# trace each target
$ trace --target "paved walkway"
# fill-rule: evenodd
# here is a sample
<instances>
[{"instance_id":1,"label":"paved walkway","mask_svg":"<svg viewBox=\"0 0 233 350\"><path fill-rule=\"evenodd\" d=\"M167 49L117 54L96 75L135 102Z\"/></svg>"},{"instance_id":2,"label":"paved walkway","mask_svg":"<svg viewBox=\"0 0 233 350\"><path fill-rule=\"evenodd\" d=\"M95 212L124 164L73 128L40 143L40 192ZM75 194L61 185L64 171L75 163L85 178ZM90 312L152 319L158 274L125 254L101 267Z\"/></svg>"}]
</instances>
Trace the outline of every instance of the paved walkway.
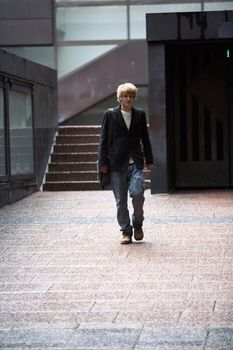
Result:
<instances>
[{"instance_id":1,"label":"paved walkway","mask_svg":"<svg viewBox=\"0 0 233 350\"><path fill-rule=\"evenodd\" d=\"M87 349L184 350L233 349L233 191L207 191L168 195L151 195L147 190L145 208L145 238L144 242L123 246L119 244L119 233L115 217L115 205L111 191L101 192L47 192L37 193L15 204L0 209L0 349Z\"/></svg>"}]
</instances>

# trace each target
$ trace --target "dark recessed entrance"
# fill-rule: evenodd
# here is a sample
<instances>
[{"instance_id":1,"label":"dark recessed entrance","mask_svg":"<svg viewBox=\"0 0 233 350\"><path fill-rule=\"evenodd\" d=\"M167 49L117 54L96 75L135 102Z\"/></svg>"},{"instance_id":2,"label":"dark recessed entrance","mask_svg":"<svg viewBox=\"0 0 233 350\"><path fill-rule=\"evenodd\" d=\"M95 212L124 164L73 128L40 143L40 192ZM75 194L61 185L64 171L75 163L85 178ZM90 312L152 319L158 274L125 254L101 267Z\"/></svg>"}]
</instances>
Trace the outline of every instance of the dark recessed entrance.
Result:
<instances>
[{"instance_id":1,"label":"dark recessed entrance","mask_svg":"<svg viewBox=\"0 0 233 350\"><path fill-rule=\"evenodd\" d=\"M202 188L233 188L233 11L179 13L147 14L147 29L149 84L149 116L151 140L155 163L151 178L151 193L158 193L170 192L177 189Z\"/></svg>"},{"instance_id":2,"label":"dark recessed entrance","mask_svg":"<svg viewBox=\"0 0 233 350\"><path fill-rule=\"evenodd\" d=\"M233 84L232 79L232 59L233 49L232 45L212 43L197 44L168 45L166 53L169 76L167 93L170 106L170 117L174 119L174 153L173 158L175 162L175 188L198 187L229 187L233 185L232 161L233 137L232 129L233 113L231 106Z\"/></svg>"}]
</instances>

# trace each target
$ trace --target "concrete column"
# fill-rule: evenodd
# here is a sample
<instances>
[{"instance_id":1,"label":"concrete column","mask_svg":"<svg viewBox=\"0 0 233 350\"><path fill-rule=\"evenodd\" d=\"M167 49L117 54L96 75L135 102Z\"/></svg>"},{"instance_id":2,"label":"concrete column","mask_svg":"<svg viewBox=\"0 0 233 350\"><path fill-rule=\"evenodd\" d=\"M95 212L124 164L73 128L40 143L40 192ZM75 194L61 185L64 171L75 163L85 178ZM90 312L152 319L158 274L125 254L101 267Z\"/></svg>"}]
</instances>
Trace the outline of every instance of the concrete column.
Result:
<instances>
[{"instance_id":1,"label":"concrete column","mask_svg":"<svg viewBox=\"0 0 233 350\"><path fill-rule=\"evenodd\" d=\"M148 49L149 71L149 111L150 135L155 164L151 176L151 194L161 193L165 193L169 191L168 174L168 168L167 136L166 96L166 86L165 53L165 44L161 43L157 44L153 43L149 43Z\"/></svg>"}]
</instances>

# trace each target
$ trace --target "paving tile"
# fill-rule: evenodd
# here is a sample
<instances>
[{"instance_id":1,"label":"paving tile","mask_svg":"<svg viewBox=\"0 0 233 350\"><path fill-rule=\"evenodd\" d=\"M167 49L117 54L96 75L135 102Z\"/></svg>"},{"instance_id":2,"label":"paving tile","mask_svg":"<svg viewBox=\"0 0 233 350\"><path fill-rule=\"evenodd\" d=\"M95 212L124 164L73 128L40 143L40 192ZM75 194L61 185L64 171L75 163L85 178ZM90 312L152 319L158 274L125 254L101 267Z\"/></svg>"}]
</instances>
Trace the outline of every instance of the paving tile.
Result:
<instances>
[{"instance_id":1,"label":"paving tile","mask_svg":"<svg viewBox=\"0 0 233 350\"><path fill-rule=\"evenodd\" d=\"M18 329L14 328L0 341L0 346L1 348L5 346L8 347L16 347L31 348L35 347L39 348L54 347L64 347L72 336L75 330L69 329L53 329L49 328L41 329L35 329L31 328L27 329Z\"/></svg>"},{"instance_id":2,"label":"paving tile","mask_svg":"<svg viewBox=\"0 0 233 350\"><path fill-rule=\"evenodd\" d=\"M181 315L180 319L179 320L179 324L184 325L191 325L196 326L205 325L211 327L219 325L221 327L228 326L232 324L233 322L233 312L227 311L201 311L189 310L185 310Z\"/></svg>"},{"instance_id":3,"label":"paving tile","mask_svg":"<svg viewBox=\"0 0 233 350\"><path fill-rule=\"evenodd\" d=\"M125 324L127 321L132 322L140 322L143 324L151 324L155 325L168 324L170 325L177 324L178 319L180 314L178 311L170 310L166 309L166 310L141 311L137 310L133 311L120 311L117 316L114 322L117 324L124 322Z\"/></svg>"},{"instance_id":4,"label":"paving tile","mask_svg":"<svg viewBox=\"0 0 233 350\"><path fill-rule=\"evenodd\" d=\"M145 215L145 240L125 247L119 244L120 233L116 221L115 203L111 191L92 192L39 192L18 202L0 209L0 348L10 350L30 348L34 350L115 349L142 350L184 350L233 349L232 333L233 253L233 216L232 211L233 191L200 191L161 195L152 195L146 190Z\"/></svg>"},{"instance_id":5,"label":"paving tile","mask_svg":"<svg viewBox=\"0 0 233 350\"><path fill-rule=\"evenodd\" d=\"M211 329L209 332L206 344L206 349L225 349L232 350L233 346L233 328L218 328L216 329Z\"/></svg>"},{"instance_id":6,"label":"paving tile","mask_svg":"<svg viewBox=\"0 0 233 350\"><path fill-rule=\"evenodd\" d=\"M46 311L53 310L56 306L57 302L47 301L48 300L44 301L39 300L35 301L30 300L24 301L18 301L12 300L14 301L2 302L0 304L0 308L1 312L14 312L16 309L18 312L37 311L42 311L40 310Z\"/></svg>"},{"instance_id":7,"label":"paving tile","mask_svg":"<svg viewBox=\"0 0 233 350\"><path fill-rule=\"evenodd\" d=\"M147 348L148 346L152 347L153 346L155 347L159 345L164 346L170 346L172 350L174 346L183 348L183 346L203 346L205 342L207 335L207 331L204 329L194 328L147 328L145 327L142 331L140 335L139 341L137 342L137 346Z\"/></svg>"},{"instance_id":8,"label":"paving tile","mask_svg":"<svg viewBox=\"0 0 233 350\"><path fill-rule=\"evenodd\" d=\"M59 301L64 299L66 295L66 292L59 292L45 291L40 292L34 291L33 290L28 292L23 292L15 293L14 300L15 301L30 301L32 302L40 300L49 302L54 300Z\"/></svg>"},{"instance_id":9,"label":"paving tile","mask_svg":"<svg viewBox=\"0 0 233 350\"><path fill-rule=\"evenodd\" d=\"M4 339L10 330L11 329L4 329L0 328L0 343L2 339Z\"/></svg>"},{"instance_id":10,"label":"paving tile","mask_svg":"<svg viewBox=\"0 0 233 350\"><path fill-rule=\"evenodd\" d=\"M0 323L1 327L11 327L9 326L17 327L21 326L22 327L29 326L33 328L43 325L44 327L50 325L54 317L54 312L45 312L47 311L39 312L24 312L16 311L18 312L4 313L0 313Z\"/></svg>"},{"instance_id":11,"label":"paving tile","mask_svg":"<svg viewBox=\"0 0 233 350\"><path fill-rule=\"evenodd\" d=\"M137 300L141 300L141 299L150 301L152 300L156 301L157 300L181 300L181 301L186 299L187 297L187 292L185 291L179 291L167 290L163 291L157 290L159 291L154 290L142 291L137 291L133 290L132 292L131 290L130 297L129 295L130 300L134 300L136 304Z\"/></svg>"},{"instance_id":12,"label":"paving tile","mask_svg":"<svg viewBox=\"0 0 233 350\"><path fill-rule=\"evenodd\" d=\"M62 312L56 313L53 319L53 323L63 323L66 325L71 324L69 323L74 323L78 324L88 322L90 323L97 322L101 323L106 322L114 322L116 318L118 312L116 311L103 311L97 312L93 311L87 312L76 310L75 311L75 308L70 310L66 310Z\"/></svg>"},{"instance_id":13,"label":"paving tile","mask_svg":"<svg viewBox=\"0 0 233 350\"><path fill-rule=\"evenodd\" d=\"M130 311L135 309L136 308L138 312L144 312L149 311L153 309L154 302L152 300L151 302L145 301L137 301L137 303L135 307L135 301L132 301L128 299L128 300L122 302L121 300L113 300L109 301L104 300L104 301L99 300L95 302L94 303L91 309L93 312L100 311Z\"/></svg>"},{"instance_id":14,"label":"paving tile","mask_svg":"<svg viewBox=\"0 0 233 350\"><path fill-rule=\"evenodd\" d=\"M0 293L9 291L7 292L18 292L16 293L23 292L28 292L33 291L42 292L46 292L50 289L52 285L50 284L31 283L0 283Z\"/></svg>"},{"instance_id":15,"label":"paving tile","mask_svg":"<svg viewBox=\"0 0 233 350\"><path fill-rule=\"evenodd\" d=\"M108 347L113 349L117 347L117 348L122 349L132 349L136 342L140 333L140 329L127 327L115 327L113 326L105 328L93 328L89 325L88 328L81 328L77 329L75 333L69 342L68 341L67 347L74 347L78 349L83 348L88 348L98 349L101 347Z\"/></svg>"},{"instance_id":16,"label":"paving tile","mask_svg":"<svg viewBox=\"0 0 233 350\"><path fill-rule=\"evenodd\" d=\"M55 283L56 284L68 284L73 282L75 277L76 282L82 283L85 279L84 277L75 276L72 274L61 273L49 274L44 273L39 275L34 275L32 281L34 283L51 283L54 288Z\"/></svg>"},{"instance_id":17,"label":"paving tile","mask_svg":"<svg viewBox=\"0 0 233 350\"><path fill-rule=\"evenodd\" d=\"M226 311L233 312L233 299L229 300L225 299L227 300L217 300L214 306L214 310L217 311Z\"/></svg>"},{"instance_id":18,"label":"paving tile","mask_svg":"<svg viewBox=\"0 0 233 350\"><path fill-rule=\"evenodd\" d=\"M78 285L76 286L74 285L70 287L69 291L70 292L66 294L66 298L69 299L81 300L85 302L86 301L107 300L127 300L130 290L111 291L88 290L84 290L80 291L80 287ZM55 291L60 290L56 287ZM51 291L53 290L52 288Z\"/></svg>"},{"instance_id":19,"label":"paving tile","mask_svg":"<svg viewBox=\"0 0 233 350\"><path fill-rule=\"evenodd\" d=\"M133 349L136 350L173 350L204 350L203 345L190 345L184 344L176 346L177 345L165 344L160 344L158 345L152 345L154 346L146 345L141 346L135 345L137 346Z\"/></svg>"}]
</instances>

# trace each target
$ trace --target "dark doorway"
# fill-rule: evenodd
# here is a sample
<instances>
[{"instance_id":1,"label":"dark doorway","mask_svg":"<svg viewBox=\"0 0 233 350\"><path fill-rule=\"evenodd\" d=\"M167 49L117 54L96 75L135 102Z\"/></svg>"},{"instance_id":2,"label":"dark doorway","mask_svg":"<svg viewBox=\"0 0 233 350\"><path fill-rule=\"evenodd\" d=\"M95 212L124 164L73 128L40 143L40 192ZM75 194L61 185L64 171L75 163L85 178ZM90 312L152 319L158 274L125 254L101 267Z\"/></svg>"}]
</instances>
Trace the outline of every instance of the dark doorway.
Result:
<instances>
[{"instance_id":1,"label":"dark doorway","mask_svg":"<svg viewBox=\"0 0 233 350\"><path fill-rule=\"evenodd\" d=\"M174 176L176 188L215 187L233 187L233 167L232 162L233 140L233 113L232 109L233 85L232 63L233 45L225 43L183 44L167 45L166 54L169 80L167 82L167 96L169 107L169 123L172 123L174 132L174 146L172 151L174 162Z\"/></svg>"}]
</instances>

